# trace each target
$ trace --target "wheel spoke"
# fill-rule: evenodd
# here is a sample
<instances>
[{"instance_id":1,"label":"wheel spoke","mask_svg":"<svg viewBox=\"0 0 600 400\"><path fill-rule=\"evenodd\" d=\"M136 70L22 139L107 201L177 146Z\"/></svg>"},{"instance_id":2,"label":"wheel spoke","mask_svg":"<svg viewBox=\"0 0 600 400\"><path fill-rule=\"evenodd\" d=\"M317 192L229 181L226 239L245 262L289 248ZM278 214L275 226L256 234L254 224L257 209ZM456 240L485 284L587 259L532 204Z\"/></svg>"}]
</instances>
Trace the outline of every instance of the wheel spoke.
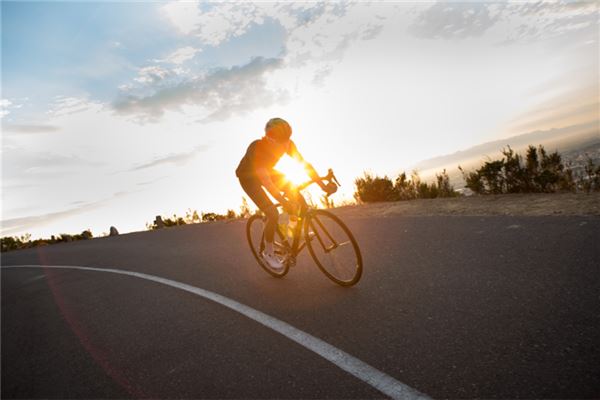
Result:
<instances>
[{"instance_id":1,"label":"wheel spoke","mask_svg":"<svg viewBox=\"0 0 600 400\"><path fill-rule=\"evenodd\" d=\"M341 220L334 215L324 210L313 210L308 221L309 232L305 233L305 239L310 252L317 265L326 276L338 284L345 286L350 286L356 283L360 279L362 272L362 260L358 246L349 229L345 226ZM314 237L318 238L315 242Z\"/></svg>"}]
</instances>

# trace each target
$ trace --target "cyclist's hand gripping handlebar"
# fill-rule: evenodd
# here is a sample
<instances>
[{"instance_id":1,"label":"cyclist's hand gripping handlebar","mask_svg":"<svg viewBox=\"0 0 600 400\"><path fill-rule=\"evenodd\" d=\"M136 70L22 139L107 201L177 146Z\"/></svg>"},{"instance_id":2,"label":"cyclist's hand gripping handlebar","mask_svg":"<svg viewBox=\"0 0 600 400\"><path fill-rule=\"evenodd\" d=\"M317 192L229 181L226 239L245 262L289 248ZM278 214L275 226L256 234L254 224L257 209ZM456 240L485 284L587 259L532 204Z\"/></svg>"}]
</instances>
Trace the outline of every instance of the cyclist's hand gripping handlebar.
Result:
<instances>
[{"instance_id":1,"label":"cyclist's hand gripping handlebar","mask_svg":"<svg viewBox=\"0 0 600 400\"><path fill-rule=\"evenodd\" d=\"M338 186L341 186L339 182L335 176L332 169L330 168L329 167L328 174L321 180L327 180L328 182L325 186L326 196L328 197L336 192Z\"/></svg>"}]
</instances>

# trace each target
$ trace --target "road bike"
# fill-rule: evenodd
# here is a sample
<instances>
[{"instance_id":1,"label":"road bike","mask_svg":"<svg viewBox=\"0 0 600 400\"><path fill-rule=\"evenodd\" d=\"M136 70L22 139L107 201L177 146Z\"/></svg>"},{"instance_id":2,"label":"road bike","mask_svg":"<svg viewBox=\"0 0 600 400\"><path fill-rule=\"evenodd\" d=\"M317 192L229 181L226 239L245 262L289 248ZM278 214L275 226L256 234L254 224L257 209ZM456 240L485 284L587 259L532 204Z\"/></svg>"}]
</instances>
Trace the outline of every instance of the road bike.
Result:
<instances>
[{"instance_id":1,"label":"road bike","mask_svg":"<svg viewBox=\"0 0 600 400\"><path fill-rule=\"evenodd\" d=\"M361 253L357 242L349 228L344 224L340 218L328 211L310 207L300 192L317 181L311 180L295 187L294 196L285 196L294 200L297 206L297 223L295 227L283 226L278 224L274 245L275 254L283 265L282 269L274 270L263 260L261 254L265 246L264 227L266 223L266 216L260 212L250 217L246 226L247 239L252 252L258 263L266 272L275 277L280 278L286 275L290 269L296 265L298 255L307 247L314 261L322 272L334 282L342 286L351 286L356 284L362 276L363 264ZM320 178L323 182L340 186L333 172L330 168L327 176ZM277 204L278 209L283 207Z\"/></svg>"}]
</instances>

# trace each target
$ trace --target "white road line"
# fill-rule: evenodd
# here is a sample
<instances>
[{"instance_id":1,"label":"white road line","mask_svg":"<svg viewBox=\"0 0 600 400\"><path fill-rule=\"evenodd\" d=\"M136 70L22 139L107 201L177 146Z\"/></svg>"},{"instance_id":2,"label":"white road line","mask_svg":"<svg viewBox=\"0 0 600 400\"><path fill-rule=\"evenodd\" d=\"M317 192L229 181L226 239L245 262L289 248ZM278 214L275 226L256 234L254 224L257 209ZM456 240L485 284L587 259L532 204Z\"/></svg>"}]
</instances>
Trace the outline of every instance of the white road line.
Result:
<instances>
[{"instance_id":1,"label":"white road line","mask_svg":"<svg viewBox=\"0 0 600 400\"><path fill-rule=\"evenodd\" d=\"M50 268L105 272L131 276L159 283L189 292L215 302L235 311L283 335L317 354L393 399L430 399L427 396L404 384L392 377L380 371L345 352L325 342L318 338L296 328L289 324L236 301L210 291L175 281L147 274L117 269L69 266L20 265L22 266L2 266L1 269L12 268Z\"/></svg>"}]
</instances>

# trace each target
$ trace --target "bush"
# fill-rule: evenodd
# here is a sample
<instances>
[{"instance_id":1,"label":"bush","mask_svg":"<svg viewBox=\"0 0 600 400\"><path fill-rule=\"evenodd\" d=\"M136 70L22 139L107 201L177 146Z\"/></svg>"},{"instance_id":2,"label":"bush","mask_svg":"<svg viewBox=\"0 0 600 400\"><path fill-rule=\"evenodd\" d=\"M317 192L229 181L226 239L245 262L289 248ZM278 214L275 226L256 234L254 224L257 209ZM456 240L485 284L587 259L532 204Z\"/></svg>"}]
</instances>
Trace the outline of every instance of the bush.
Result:
<instances>
[{"instance_id":1,"label":"bush","mask_svg":"<svg viewBox=\"0 0 600 400\"><path fill-rule=\"evenodd\" d=\"M354 196L357 201L364 202L374 202L393 201L398 199L396 190L395 190L393 182L386 176L382 178L377 176L373 176L365 172L364 177L355 179L356 191Z\"/></svg>"},{"instance_id":2,"label":"bush","mask_svg":"<svg viewBox=\"0 0 600 400\"><path fill-rule=\"evenodd\" d=\"M86 230L79 234L74 235L62 234L59 236L52 235L49 239L39 238L41 239L31 240L31 235L28 233L21 236L3 237L0 240L0 248L1 252L5 252L14 250L32 248L42 246L50 245L63 242L69 242L79 240L89 240L93 238L93 234L90 230Z\"/></svg>"},{"instance_id":3,"label":"bush","mask_svg":"<svg viewBox=\"0 0 600 400\"><path fill-rule=\"evenodd\" d=\"M474 172L465 172L459 165L459 170L462 172L466 187L478 194L531 193L551 193L559 191L569 191L574 192L580 189L588 191L593 190L600 190L600 184L594 184L594 179L598 180L594 174L593 162L589 159L590 168L586 167L586 175L580 177L577 183L571 168L563 164L561 155L557 151L548 154L543 146L535 147L530 145L527 150L524 164L522 157L514 152L509 146L502 150L503 158L499 160L489 161ZM591 173L587 174L588 169Z\"/></svg>"},{"instance_id":4,"label":"bush","mask_svg":"<svg viewBox=\"0 0 600 400\"><path fill-rule=\"evenodd\" d=\"M412 200L420 198L454 197L459 195L450 184L448 173L444 170L441 174L436 174L436 182L429 184L421 181L418 172L414 171L411 175L411 179L408 179L405 172L401 173L393 183L386 175L382 178L365 173L364 177L355 179L356 191L354 196L357 201L365 203L387 201Z\"/></svg>"},{"instance_id":5,"label":"bush","mask_svg":"<svg viewBox=\"0 0 600 400\"><path fill-rule=\"evenodd\" d=\"M595 166L592 159L588 156L586 164L584 168L584 172L579 178L579 188L587 193L594 191L600 191L600 165Z\"/></svg>"}]
</instances>

